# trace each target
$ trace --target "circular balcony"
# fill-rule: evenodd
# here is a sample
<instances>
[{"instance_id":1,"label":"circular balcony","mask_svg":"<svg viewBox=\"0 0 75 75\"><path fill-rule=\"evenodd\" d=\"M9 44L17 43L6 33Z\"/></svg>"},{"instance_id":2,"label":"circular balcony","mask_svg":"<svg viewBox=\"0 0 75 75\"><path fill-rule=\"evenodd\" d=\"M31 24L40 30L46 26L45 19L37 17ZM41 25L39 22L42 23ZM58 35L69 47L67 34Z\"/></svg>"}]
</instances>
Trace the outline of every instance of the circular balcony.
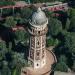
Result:
<instances>
[{"instance_id":1,"label":"circular balcony","mask_svg":"<svg viewBox=\"0 0 75 75\"><path fill-rule=\"evenodd\" d=\"M40 30L30 29L28 27L28 31L31 35L38 36L46 34L48 30L48 29L47 25L43 30Z\"/></svg>"}]
</instances>

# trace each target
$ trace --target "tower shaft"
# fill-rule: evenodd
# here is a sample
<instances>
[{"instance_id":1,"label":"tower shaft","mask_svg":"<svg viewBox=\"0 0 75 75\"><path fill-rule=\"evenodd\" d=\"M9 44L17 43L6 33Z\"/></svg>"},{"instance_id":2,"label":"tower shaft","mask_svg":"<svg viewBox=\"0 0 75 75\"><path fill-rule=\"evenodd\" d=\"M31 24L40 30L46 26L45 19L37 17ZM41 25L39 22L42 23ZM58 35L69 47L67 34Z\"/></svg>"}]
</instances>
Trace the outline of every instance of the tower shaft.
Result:
<instances>
[{"instance_id":1,"label":"tower shaft","mask_svg":"<svg viewBox=\"0 0 75 75\"><path fill-rule=\"evenodd\" d=\"M39 68L43 67L46 63L46 51L45 53L46 49L46 38L47 28L48 30L46 23L44 26L38 27L30 27L33 29L29 30L31 29L28 29L30 34L31 34L30 41L30 45L29 56L28 60L29 58L29 64L30 66L35 68Z\"/></svg>"}]
</instances>

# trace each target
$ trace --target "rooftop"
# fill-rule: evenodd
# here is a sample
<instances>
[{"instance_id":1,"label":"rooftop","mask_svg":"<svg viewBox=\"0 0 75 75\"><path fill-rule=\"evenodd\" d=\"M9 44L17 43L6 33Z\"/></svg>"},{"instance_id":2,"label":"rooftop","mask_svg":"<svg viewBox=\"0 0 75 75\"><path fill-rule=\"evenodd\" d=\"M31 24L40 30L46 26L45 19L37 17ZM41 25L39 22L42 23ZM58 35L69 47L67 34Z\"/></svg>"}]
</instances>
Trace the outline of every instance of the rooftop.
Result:
<instances>
[{"instance_id":1,"label":"rooftop","mask_svg":"<svg viewBox=\"0 0 75 75\"><path fill-rule=\"evenodd\" d=\"M40 7L39 7L36 12L33 13L31 17L30 22L34 25L42 25L46 23L47 22L47 18L45 14L41 9Z\"/></svg>"}]
</instances>

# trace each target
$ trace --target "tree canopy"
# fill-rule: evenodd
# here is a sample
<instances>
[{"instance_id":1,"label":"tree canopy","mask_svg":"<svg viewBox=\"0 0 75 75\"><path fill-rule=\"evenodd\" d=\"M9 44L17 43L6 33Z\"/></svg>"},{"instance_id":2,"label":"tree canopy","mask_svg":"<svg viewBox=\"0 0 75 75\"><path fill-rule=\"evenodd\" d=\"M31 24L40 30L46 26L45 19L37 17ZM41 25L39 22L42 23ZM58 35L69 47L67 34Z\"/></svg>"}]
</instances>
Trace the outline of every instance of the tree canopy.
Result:
<instances>
[{"instance_id":1,"label":"tree canopy","mask_svg":"<svg viewBox=\"0 0 75 75\"><path fill-rule=\"evenodd\" d=\"M49 20L49 26L48 24L49 30L49 34L53 36L57 36L62 30L62 24L59 20L52 18L50 19Z\"/></svg>"},{"instance_id":2,"label":"tree canopy","mask_svg":"<svg viewBox=\"0 0 75 75\"><path fill-rule=\"evenodd\" d=\"M65 42L64 40L64 46L69 52L74 53L75 53L75 40L74 42L75 38L75 33L67 33L65 36L65 40L64 38Z\"/></svg>"},{"instance_id":3,"label":"tree canopy","mask_svg":"<svg viewBox=\"0 0 75 75\"><path fill-rule=\"evenodd\" d=\"M75 32L75 16L71 18L71 20L70 24L69 29L71 32Z\"/></svg>"},{"instance_id":4,"label":"tree canopy","mask_svg":"<svg viewBox=\"0 0 75 75\"><path fill-rule=\"evenodd\" d=\"M5 22L4 25L4 26L9 27L15 27L17 23L14 19L14 17L10 16L11 17L7 17Z\"/></svg>"}]
</instances>

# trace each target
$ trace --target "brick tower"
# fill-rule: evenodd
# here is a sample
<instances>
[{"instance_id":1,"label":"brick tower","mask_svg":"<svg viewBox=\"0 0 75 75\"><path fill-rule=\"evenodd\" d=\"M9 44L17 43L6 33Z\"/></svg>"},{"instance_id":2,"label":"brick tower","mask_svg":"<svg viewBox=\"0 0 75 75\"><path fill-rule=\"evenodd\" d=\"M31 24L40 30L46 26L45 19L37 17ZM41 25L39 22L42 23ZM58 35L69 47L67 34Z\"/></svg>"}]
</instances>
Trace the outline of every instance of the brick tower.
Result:
<instances>
[{"instance_id":1,"label":"brick tower","mask_svg":"<svg viewBox=\"0 0 75 75\"><path fill-rule=\"evenodd\" d=\"M42 8L38 8L36 12L33 13L29 21L28 30L29 35L30 33L30 43L29 54L28 61L29 67L26 68L26 67L22 69L21 74L22 75L49 75L50 71L51 73L52 64L55 63L55 57L53 53L48 51L46 48L46 34L48 29L47 25L48 23L48 19L45 14L41 9Z\"/></svg>"},{"instance_id":2,"label":"brick tower","mask_svg":"<svg viewBox=\"0 0 75 75\"><path fill-rule=\"evenodd\" d=\"M43 11L42 12L40 8L38 8L38 10L33 14L31 19L29 23L30 24L30 28L29 26L28 31L31 35L30 40L30 45L29 56L28 60L29 58L29 62L30 66L34 68L35 70L35 68L39 68L43 67L46 63L46 50L45 52L46 48L45 49L46 42L46 38L47 28L48 20L45 15Z\"/></svg>"}]
</instances>

